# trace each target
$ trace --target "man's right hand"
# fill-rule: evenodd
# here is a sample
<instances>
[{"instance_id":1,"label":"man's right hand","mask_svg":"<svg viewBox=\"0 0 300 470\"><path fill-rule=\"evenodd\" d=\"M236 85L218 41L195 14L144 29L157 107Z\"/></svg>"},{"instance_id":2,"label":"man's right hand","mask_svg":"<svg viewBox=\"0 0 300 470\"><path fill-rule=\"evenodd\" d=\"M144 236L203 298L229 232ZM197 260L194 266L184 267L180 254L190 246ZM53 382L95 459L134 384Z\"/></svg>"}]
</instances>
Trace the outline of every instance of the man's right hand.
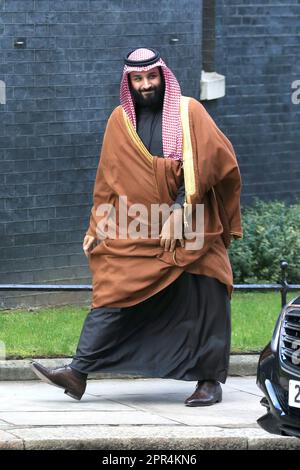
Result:
<instances>
[{"instance_id":1,"label":"man's right hand","mask_svg":"<svg viewBox=\"0 0 300 470\"><path fill-rule=\"evenodd\" d=\"M84 238L83 245L83 250L86 256L88 257L90 253L91 250L97 245L97 241L96 237L88 235L87 234Z\"/></svg>"}]
</instances>

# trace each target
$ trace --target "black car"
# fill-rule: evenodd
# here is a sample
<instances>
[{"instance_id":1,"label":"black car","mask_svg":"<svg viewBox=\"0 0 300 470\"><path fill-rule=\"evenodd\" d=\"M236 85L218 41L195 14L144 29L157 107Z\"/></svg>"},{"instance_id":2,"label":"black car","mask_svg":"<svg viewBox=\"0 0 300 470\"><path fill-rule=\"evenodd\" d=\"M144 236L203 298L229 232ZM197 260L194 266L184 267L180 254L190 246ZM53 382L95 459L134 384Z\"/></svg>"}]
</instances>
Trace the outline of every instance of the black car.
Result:
<instances>
[{"instance_id":1,"label":"black car","mask_svg":"<svg viewBox=\"0 0 300 470\"><path fill-rule=\"evenodd\" d=\"M300 437L300 296L287 303L283 308L276 323L272 339L269 344L265 347L260 356L257 371L257 385L263 392L265 396L262 398L261 403L267 409L267 413L257 420L258 424L265 430L271 433L291 436Z\"/></svg>"}]
</instances>

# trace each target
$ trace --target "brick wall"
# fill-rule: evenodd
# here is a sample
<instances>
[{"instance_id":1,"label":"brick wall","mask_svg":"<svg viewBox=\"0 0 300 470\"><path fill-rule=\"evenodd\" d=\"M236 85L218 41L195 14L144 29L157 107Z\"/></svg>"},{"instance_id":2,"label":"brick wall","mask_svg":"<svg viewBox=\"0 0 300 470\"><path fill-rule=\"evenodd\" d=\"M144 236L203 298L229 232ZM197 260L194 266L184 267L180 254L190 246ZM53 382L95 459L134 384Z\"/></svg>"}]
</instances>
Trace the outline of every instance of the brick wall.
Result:
<instances>
[{"instance_id":1,"label":"brick wall","mask_svg":"<svg viewBox=\"0 0 300 470\"><path fill-rule=\"evenodd\" d=\"M300 4L299 0L280 1L276 0L216 0L216 47L215 60L216 72L226 75L226 97L207 103L206 107L222 129L232 141L238 157L243 179L242 204L250 204L255 195L266 200L276 199L291 202L300 195L300 156L299 152L300 132L300 104L296 105L291 102L292 89L291 85L293 81L300 80Z\"/></svg>"},{"instance_id":2,"label":"brick wall","mask_svg":"<svg viewBox=\"0 0 300 470\"><path fill-rule=\"evenodd\" d=\"M7 89L7 103L0 106L0 150L1 154L0 195L0 269L1 283L18 283L59 282L90 283L90 276L81 245L87 227L92 200L92 192L105 124L112 109L118 104L119 88L123 56L130 49L144 44L158 48L179 79L184 94L198 96L201 65L201 0L180 1L164 0L141 1L135 0L0 0L0 80L5 81ZM14 293L1 296L0 306L10 307L19 304L64 303L71 300L77 301L90 296L59 294L18 295ZM18 49L13 46L17 38L26 38L26 49ZM171 43L172 38L179 38L178 43Z\"/></svg>"}]
</instances>

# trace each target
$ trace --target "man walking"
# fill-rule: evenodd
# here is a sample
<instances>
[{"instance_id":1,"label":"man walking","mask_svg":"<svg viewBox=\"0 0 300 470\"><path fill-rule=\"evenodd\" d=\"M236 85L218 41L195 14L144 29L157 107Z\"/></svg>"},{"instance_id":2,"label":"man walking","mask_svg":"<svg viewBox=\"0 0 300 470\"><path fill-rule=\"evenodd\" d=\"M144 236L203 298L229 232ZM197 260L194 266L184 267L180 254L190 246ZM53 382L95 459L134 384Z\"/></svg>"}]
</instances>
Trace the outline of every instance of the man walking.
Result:
<instances>
[{"instance_id":1,"label":"man walking","mask_svg":"<svg viewBox=\"0 0 300 470\"><path fill-rule=\"evenodd\" d=\"M71 397L80 400L85 391L87 375L92 372L117 372L198 382L194 392L185 402L186 406L207 406L222 401L221 383L225 383L228 371L230 347L230 301L233 288L233 277L227 250L233 238L242 238L240 206L241 179L236 157L232 145L200 103L193 98L182 96L179 83L155 49L138 48L126 54L120 90L120 105L113 110L106 127L94 188L94 200L88 230L84 238L83 249L89 260L93 284L93 295L91 309L85 320L75 355L69 365L51 370L34 361L31 367L42 380L62 388ZM170 210L166 220L152 222L153 208L163 204ZM188 232L202 234L202 243L194 245L187 241ZM141 214L139 220L143 235L137 238L135 212L138 205ZM203 225L200 231L197 223L198 206L203 208ZM109 216L115 221L108 232L103 229L108 226ZM184 233L178 228L189 229Z\"/></svg>"}]
</instances>

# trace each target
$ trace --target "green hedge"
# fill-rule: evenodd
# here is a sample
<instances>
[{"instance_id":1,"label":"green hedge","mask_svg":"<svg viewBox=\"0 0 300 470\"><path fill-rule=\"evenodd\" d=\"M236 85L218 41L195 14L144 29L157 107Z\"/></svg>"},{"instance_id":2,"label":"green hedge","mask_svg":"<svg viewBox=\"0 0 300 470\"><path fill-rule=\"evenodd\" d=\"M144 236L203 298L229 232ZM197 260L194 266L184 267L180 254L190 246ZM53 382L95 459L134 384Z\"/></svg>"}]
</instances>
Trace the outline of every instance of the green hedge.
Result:
<instances>
[{"instance_id":1,"label":"green hedge","mask_svg":"<svg viewBox=\"0 0 300 470\"><path fill-rule=\"evenodd\" d=\"M300 283L300 200L290 205L280 201L265 202L255 198L253 204L248 207L242 208L243 239L233 241L229 249L229 254L233 270L235 283L278 282L280 275L279 261L284 258L289 264L288 273L288 283Z\"/></svg>"}]
</instances>

